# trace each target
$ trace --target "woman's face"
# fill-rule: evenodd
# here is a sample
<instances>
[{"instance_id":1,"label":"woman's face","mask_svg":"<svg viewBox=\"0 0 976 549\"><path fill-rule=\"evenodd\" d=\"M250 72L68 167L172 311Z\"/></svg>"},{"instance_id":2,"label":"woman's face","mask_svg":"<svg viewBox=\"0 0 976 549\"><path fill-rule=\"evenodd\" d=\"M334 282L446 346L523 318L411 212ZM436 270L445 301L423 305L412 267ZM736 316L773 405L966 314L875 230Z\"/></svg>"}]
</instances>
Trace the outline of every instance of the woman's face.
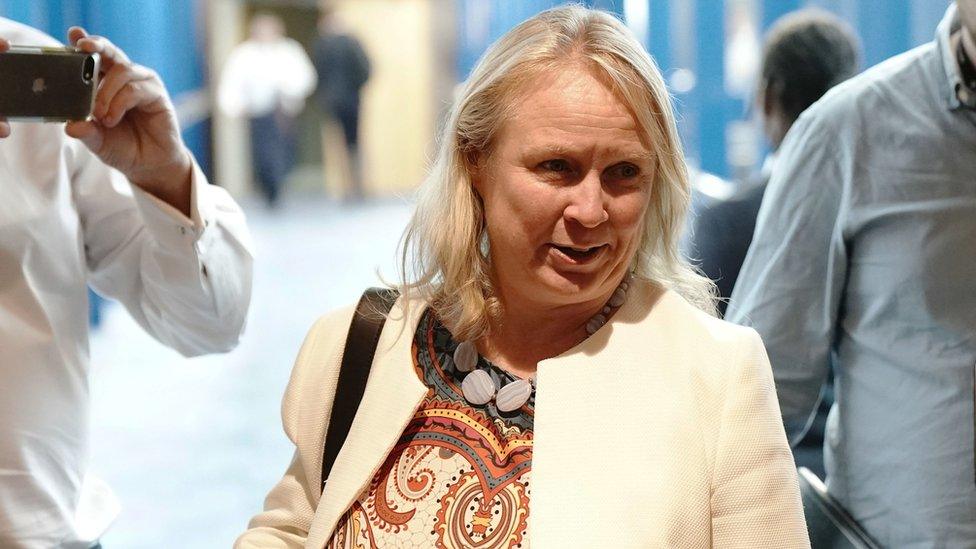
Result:
<instances>
[{"instance_id":1,"label":"woman's face","mask_svg":"<svg viewBox=\"0 0 976 549\"><path fill-rule=\"evenodd\" d=\"M494 148L473 179L484 204L494 280L504 298L546 307L592 302L601 307L623 277L634 257L648 204L655 163L651 151L641 141L633 115L602 80L586 68L572 68L542 75L531 83L518 98L513 116L504 122L495 139Z\"/></svg>"}]
</instances>

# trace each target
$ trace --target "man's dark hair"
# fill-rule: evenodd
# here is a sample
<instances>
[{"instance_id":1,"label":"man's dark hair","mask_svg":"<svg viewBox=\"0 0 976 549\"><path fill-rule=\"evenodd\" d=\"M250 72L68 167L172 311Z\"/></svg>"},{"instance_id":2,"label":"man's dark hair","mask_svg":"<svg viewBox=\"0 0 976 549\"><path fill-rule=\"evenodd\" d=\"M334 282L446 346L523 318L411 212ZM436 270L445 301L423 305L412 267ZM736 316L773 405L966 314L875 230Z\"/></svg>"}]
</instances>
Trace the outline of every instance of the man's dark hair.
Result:
<instances>
[{"instance_id":1,"label":"man's dark hair","mask_svg":"<svg viewBox=\"0 0 976 549\"><path fill-rule=\"evenodd\" d=\"M786 15L775 22L767 35L763 49L761 81L786 116L792 121L832 87L857 73L859 65L859 42L852 29L843 21L826 11L815 9L805 9Z\"/></svg>"}]
</instances>

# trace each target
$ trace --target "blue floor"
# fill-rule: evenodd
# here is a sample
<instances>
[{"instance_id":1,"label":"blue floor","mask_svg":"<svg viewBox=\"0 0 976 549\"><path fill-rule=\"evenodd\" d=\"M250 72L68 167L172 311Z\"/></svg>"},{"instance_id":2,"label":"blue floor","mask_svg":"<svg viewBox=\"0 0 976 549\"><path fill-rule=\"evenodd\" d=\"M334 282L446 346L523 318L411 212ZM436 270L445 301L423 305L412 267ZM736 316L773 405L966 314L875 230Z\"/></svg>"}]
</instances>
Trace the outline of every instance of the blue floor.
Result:
<instances>
[{"instance_id":1,"label":"blue floor","mask_svg":"<svg viewBox=\"0 0 976 549\"><path fill-rule=\"evenodd\" d=\"M106 549L229 547L254 513L260 510L264 495L286 469L293 449L280 428L280 402L294 359L307 329L320 314L355 301L366 286L378 284L377 269L388 279L396 278L395 248L412 208L403 201L344 206L313 197L291 197L278 211L268 212L258 204L246 208L257 254L252 305L247 330L238 349L228 354L187 360L152 340L114 303L105 308L102 327L92 336L93 386L93 450L91 470L114 488L124 510L102 542Z\"/></svg>"}]
</instances>

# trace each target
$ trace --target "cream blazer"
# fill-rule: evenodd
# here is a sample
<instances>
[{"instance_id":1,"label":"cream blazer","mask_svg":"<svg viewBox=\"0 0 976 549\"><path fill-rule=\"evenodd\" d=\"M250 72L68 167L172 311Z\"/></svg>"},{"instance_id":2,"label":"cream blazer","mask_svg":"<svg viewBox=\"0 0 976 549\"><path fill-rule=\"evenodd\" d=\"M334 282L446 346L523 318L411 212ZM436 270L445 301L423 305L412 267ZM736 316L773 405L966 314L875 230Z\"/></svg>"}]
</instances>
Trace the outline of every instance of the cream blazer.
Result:
<instances>
[{"instance_id":1,"label":"cream blazer","mask_svg":"<svg viewBox=\"0 0 976 549\"><path fill-rule=\"evenodd\" d=\"M633 286L624 305L608 324L575 348L538 364L528 541L531 548L730 548L809 548L792 456L784 433L769 364L761 340L753 330L723 322L698 311L674 293L640 281ZM235 548L324 548L343 513L363 491L397 441L427 391L413 370L410 345L424 305L415 303L405 315L401 299L383 330L362 403L320 498L322 451L352 307L325 316L313 326L299 354L283 403L283 427L297 449L289 469L266 498L264 511L253 518Z\"/></svg>"}]
</instances>

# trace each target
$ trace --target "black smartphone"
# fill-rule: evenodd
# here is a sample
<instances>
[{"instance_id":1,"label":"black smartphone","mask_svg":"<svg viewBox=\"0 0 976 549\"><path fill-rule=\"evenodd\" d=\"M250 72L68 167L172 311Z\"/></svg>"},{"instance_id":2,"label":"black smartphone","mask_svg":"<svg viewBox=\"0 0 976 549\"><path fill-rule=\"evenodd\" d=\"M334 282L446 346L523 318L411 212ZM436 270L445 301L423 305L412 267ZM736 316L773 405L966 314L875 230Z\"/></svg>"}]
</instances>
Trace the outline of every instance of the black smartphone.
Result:
<instances>
[{"instance_id":1,"label":"black smartphone","mask_svg":"<svg viewBox=\"0 0 976 549\"><path fill-rule=\"evenodd\" d=\"M0 116L9 120L57 122L88 119L91 114L98 84L100 61L98 54L87 53L73 48L59 48L12 46L7 52L0 54Z\"/></svg>"}]
</instances>

